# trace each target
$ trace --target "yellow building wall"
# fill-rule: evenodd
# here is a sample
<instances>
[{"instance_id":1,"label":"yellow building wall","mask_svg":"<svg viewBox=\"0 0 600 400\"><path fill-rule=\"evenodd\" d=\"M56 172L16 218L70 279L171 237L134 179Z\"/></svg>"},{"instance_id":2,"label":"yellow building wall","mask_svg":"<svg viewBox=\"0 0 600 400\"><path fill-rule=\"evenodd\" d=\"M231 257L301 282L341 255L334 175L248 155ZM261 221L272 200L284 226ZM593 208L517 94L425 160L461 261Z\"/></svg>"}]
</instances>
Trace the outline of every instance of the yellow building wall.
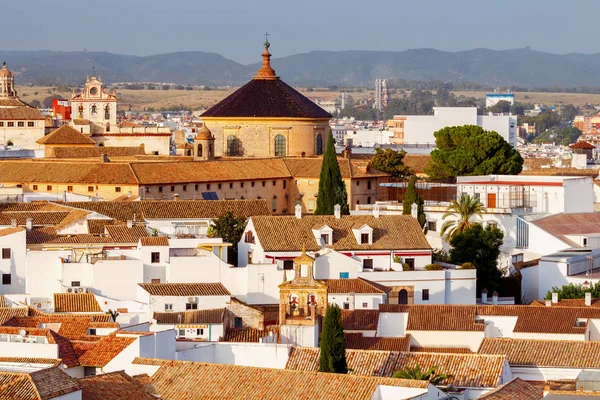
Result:
<instances>
[{"instance_id":1,"label":"yellow building wall","mask_svg":"<svg viewBox=\"0 0 600 400\"><path fill-rule=\"evenodd\" d=\"M108 185L100 184L96 185L92 184L58 183L38 182L22 183L7 183L3 182L3 187L16 187L20 184L26 194L27 192L44 193L50 193L59 196L66 192L68 192L84 196L99 197L105 200L112 200L130 192L134 196L139 195L139 187L136 185ZM94 188L90 193L89 187Z\"/></svg>"}]
</instances>

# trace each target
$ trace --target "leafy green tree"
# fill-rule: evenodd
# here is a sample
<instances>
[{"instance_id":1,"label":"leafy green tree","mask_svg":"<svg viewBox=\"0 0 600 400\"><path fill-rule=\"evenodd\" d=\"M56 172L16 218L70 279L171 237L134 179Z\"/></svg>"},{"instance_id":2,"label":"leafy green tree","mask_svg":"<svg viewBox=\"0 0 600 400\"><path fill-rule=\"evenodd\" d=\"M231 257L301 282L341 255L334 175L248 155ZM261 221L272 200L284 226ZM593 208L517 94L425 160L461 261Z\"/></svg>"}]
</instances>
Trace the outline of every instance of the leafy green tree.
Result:
<instances>
[{"instance_id":1,"label":"leafy green tree","mask_svg":"<svg viewBox=\"0 0 600 400\"><path fill-rule=\"evenodd\" d=\"M320 338L319 372L325 372L345 374L348 372L346 357L345 341L341 313L340 309L335 303L327 308L323 328Z\"/></svg>"},{"instance_id":2,"label":"leafy green tree","mask_svg":"<svg viewBox=\"0 0 600 400\"><path fill-rule=\"evenodd\" d=\"M221 238L226 242L232 243L232 246L228 248L228 262L237 265L237 255L238 251L237 246L241 238L247 222L246 218L242 216L235 216L231 211L227 212L211 222L207 232L209 237L217 237Z\"/></svg>"},{"instance_id":3,"label":"leafy green tree","mask_svg":"<svg viewBox=\"0 0 600 400\"><path fill-rule=\"evenodd\" d=\"M417 219L421 227L425 225L426 220L426 216L423 209L424 207L424 203L423 199L419 196L416 187L416 176L411 176L408 183L406 192L403 201L403 214L408 215L412 214L412 204L416 202L417 206L418 213Z\"/></svg>"},{"instance_id":4,"label":"leafy green tree","mask_svg":"<svg viewBox=\"0 0 600 400\"><path fill-rule=\"evenodd\" d=\"M500 247L503 243L504 234L500 229L493 225L488 225L484 228L479 224L473 224L472 226L462 231L455 234L450 241L451 248L450 255L453 263L460 264L471 262L475 267L477 271L477 290L478 294L484 287L489 291L498 291L500 288L500 281L503 275L497 266L497 260L500 253Z\"/></svg>"},{"instance_id":5,"label":"leafy green tree","mask_svg":"<svg viewBox=\"0 0 600 400\"><path fill-rule=\"evenodd\" d=\"M393 378L407 379L412 380L422 380L427 381L433 385L437 386L443 383L446 383L454 377L451 375L443 374L439 374L436 372L438 368L437 366L432 367L426 370L422 370L420 364L412 368L409 366L395 372Z\"/></svg>"},{"instance_id":6,"label":"leafy green tree","mask_svg":"<svg viewBox=\"0 0 600 400\"><path fill-rule=\"evenodd\" d=\"M497 133L493 131L486 131L475 125L464 125L466 126L447 127L435 132L436 148L431 154L431 162L426 172L431 178L449 178L459 176L498 174L516 175L521 172L524 161L519 152L515 149Z\"/></svg>"},{"instance_id":7,"label":"leafy green tree","mask_svg":"<svg viewBox=\"0 0 600 400\"><path fill-rule=\"evenodd\" d=\"M564 299L575 299L584 298L586 293L591 293L592 298L600 298L600 282L596 282L592 287L586 285L570 283L561 287L554 287L546 293L545 299L552 299L552 293L558 293L559 300Z\"/></svg>"},{"instance_id":8,"label":"leafy green tree","mask_svg":"<svg viewBox=\"0 0 600 400\"><path fill-rule=\"evenodd\" d=\"M324 155L320 175L319 187L317 199L317 206L314 214L319 215L334 215L334 206L338 203L341 207L341 213L345 215L349 215L349 208L347 198L347 193L345 184L342 178L338 162L331 130L330 129Z\"/></svg>"},{"instance_id":9,"label":"leafy green tree","mask_svg":"<svg viewBox=\"0 0 600 400\"><path fill-rule=\"evenodd\" d=\"M482 219L483 204L475 196L471 196L467 194L463 194L458 200L453 200L447 208L446 213L442 216L442 220L446 220L449 216L454 218L444 222L441 229L440 236L448 235L448 238L452 238L456 234L470 228L474 223L472 220L473 217L478 216Z\"/></svg>"},{"instance_id":10,"label":"leafy green tree","mask_svg":"<svg viewBox=\"0 0 600 400\"><path fill-rule=\"evenodd\" d=\"M560 117L562 120L571 121L580 113L580 110L572 104L568 104L563 106L562 105L560 112Z\"/></svg>"},{"instance_id":11,"label":"leafy green tree","mask_svg":"<svg viewBox=\"0 0 600 400\"><path fill-rule=\"evenodd\" d=\"M376 169L383 172L388 173L395 177L403 177L411 175L413 174L409 167L405 165L403 161L406 154L404 150L398 151L388 148L384 149L376 148L375 153L371 160L371 166Z\"/></svg>"},{"instance_id":12,"label":"leafy green tree","mask_svg":"<svg viewBox=\"0 0 600 400\"><path fill-rule=\"evenodd\" d=\"M511 106L510 102L504 100L500 100L492 106L488 107L488 110L493 113L509 113L511 110Z\"/></svg>"},{"instance_id":13,"label":"leafy green tree","mask_svg":"<svg viewBox=\"0 0 600 400\"><path fill-rule=\"evenodd\" d=\"M564 127L562 128L553 128L538 135L534 140L535 143L542 143L553 142L560 145L566 146L576 142L582 133L578 128L574 127Z\"/></svg>"}]
</instances>

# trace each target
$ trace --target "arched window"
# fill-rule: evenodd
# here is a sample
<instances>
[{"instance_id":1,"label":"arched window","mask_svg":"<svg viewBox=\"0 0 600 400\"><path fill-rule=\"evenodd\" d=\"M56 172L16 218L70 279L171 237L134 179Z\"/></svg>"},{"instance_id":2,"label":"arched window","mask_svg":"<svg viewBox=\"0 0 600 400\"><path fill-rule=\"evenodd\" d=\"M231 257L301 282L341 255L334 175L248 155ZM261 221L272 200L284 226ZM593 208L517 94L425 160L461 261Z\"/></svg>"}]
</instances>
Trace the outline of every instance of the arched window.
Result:
<instances>
[{"instance_id":1,"label":"arched window","mask_svg":"<svg viewBox=\"0 0 600 400\"><path fill-rule=\"evenodd\" d=\"M245 236L245 243L254 243L254 237L252 231L248 231Z\"/></svg>"},{"instance_id":2,"label":"arched window","mask_svg":"<svg viewBox=\"0 0 600 400\"><path fill-rule=\"evenodd\" d=\"M213 155L213 145L211 144L209 144L208 155L210 157L214 156Z\"/></svg>"},{"instance_id":3,"label":"arched window","mask_svg":"<svg viewBox=\"0 0 600 400\"><path fill-rule=\"evenodd\" d=\"M203 153L203 149L202 144L198 144L197 153L197 157L202 157Z\"/></svg>"},{"instance_id":4,"label":"arched window","mask_svg":"<svg viewBox=\"0 0 600 400\"><path fill-rule=\"evenodd\" d=\"M286 156L286 138L282 135L277 135L275 138L275 156L279 157L284 156Z\"/></svg>"},{"instance_id":5,"label":"arched window","mask_svg":"<svg viewBox=\"0 0 600 400\"><path fill-rule=\"evenodd\" d=\"M6 146L14 146L14 143L12 141L8 141L6 144Z\"/></svg>"},{"instance_id":6,"label":"arched window","mask_svg":"<svg viewBox=\"0 0 600 400\"><path fill-rule=\"evenodd\" d=\"M187 156L192 156L193 154L192 155L192 150L187 150Z\"/></svg>"},{"instance_id":7,"label":"arched window","mask_svg":"<svg viewBox=\"0 0 600 400\"><path fill-rule=\"evenodd\" d=\"M317 134L316 139L316 155L322 155L323 153L323 139L321 134Z\"/></svg>"},{"instance_id":8,"label":"arched window","mask_svg":"<svg viewBox=\"0 0 600 400\"><path fill-rule=\"evenodd\" d=\"M230 135L227 139L227 155L230 156L237 156L238 154L238 140L234 135Z\"/></svg>"},{"instance_id":9,"label":"arched window","mask_svg":"<svg viewBox=\"0 0 600 400\"><path fill-rule=\"evenodd\" d=\"M92 114L96 114L97 112L97 107L96 105L92 105L91 108L91 112Z\"/></svg>"},{"instance_id":10,"label":"arched window","mask_svg":"<svg viewBox=\"0 0 600 400\"><path fill-rule=\"evenodd\" d=\"M109 120L110 118L110 106L108 105L106 105L104 109L104 116L105 120Z\"/></svg>"},{"instance_id":11,"label":"arched window","mask_svg":"<svg viewBox=\"0 0 600 400\"><path fill-rule=\"evenodd\" d=\"M100 147L104 147L105 146L104 143L99 143L98 146Z\"/></svg>"},{"instance_id":12,"label":"arched window","mask_svg":"<svg viewBox=\"0 0 600 400\"><path fill-rule=\"evenodd\" d=\"M398 296L398 304L408 304L408 293L406 289L403 289L399 291Z\"/></svg>"}]
</instances>

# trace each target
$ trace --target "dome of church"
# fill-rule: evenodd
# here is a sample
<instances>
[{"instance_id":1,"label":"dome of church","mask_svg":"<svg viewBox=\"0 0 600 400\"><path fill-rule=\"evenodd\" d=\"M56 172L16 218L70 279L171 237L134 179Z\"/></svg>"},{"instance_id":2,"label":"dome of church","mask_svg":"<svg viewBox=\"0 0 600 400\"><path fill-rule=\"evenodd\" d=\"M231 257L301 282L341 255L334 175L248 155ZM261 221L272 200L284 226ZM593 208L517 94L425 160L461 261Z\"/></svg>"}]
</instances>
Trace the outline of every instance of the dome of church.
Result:
<instances>
[{"instance_id":1,"label":"dome of church","mask_svg":"<svg viewBox=\"0 0 600 400\"><path fill-rule=\"evenodd\" d=\"M11 78L14 76L13 73L9 70L8 70L6 66L6 62L4 62L2 66L2 69L0 69L0 77L3 78Z\"/></svg>"},{"instance_id":2,"label":"dome of church","mask_svg":"<svg viewBox=\"0 0 600 400\"><path fill-rule=\"evenodd\" d=\"M206 140L213 139L212 133L211 132L207 127L206 125L203 125L198 131L195 137L195 140Z\"/></svg>"}]
</instances>

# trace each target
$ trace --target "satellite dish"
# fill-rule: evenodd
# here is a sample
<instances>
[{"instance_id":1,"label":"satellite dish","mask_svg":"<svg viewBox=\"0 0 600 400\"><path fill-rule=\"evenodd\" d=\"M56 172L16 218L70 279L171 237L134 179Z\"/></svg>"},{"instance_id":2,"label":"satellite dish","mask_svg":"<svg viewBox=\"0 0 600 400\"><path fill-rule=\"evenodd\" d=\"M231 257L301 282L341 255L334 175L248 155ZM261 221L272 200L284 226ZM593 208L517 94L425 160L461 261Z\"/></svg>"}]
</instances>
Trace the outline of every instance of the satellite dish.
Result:
<instances>
[{"instance_id":1,"label":"satellite dish","mask_svg":"<svg viewBox=\"0 0 600 400\"><path fill-rule=\"evenodd\" d=\"M27 332L23 329L21 330L20 330L19 334L21 337L25 337Z\"/></svg>"}]
</instances>

